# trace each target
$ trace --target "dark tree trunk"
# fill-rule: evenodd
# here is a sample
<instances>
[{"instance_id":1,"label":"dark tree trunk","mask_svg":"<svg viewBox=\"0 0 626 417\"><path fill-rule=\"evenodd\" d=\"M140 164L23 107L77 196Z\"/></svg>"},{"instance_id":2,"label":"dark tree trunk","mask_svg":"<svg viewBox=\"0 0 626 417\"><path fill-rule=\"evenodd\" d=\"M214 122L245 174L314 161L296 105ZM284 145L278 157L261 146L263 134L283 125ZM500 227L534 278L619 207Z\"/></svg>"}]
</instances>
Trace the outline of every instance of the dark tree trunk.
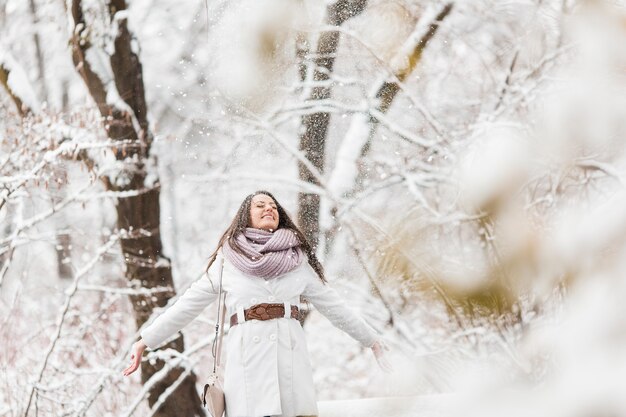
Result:
<instances>
[{"instance_id":1,"label":"dark tree trunk","mask_svg":"<svg viewBox=\"0 0 626 417\"><path fill-rule=\"evenodd\" d=\"M73 272L69 260L71 256L71 250L70 252L71 242L71 237L68 233L64 232L56 235L56 243L57 271L60 279L69 279L73 278Z\"/></svg>"},{"instance_id":2,"label":"dark tree trunk","mask_svg":"<svg viewBox=\"0 0 626 417\"><path fill-rule=\"evenodd\" d=\"M9 76L12 69L5 66L0 61L0 82L13 101L17 109L19 114L23 117L30 113L31 109L24 103L22 99L16 92L12 90L8 82Z\"/></svg>"},{"instance_id":3,"label":"dark tree trunk","mask_svg":"<svg viewBox=\"0 0 626 417\"><path fill-rule=\"evenodd\" d=\"M116 159L127 161L127 168L122 174L127 181L116 182L115 178L106 177L102 178L107 189L115 191L134 191L134 195L117 199L117 224L121 234L121 247L126 266L125 276L133 286L146 288L169 287L172 291L160 292L148 296L140 295L131 296L137 328L142 326L149 318L155 308L165 306L174 293L171 264L163 252L160 231L160 185L158 180L146 184L145 160L150 158L150 148L152 137L147 120L147 112L142 75L142 67L138 57L131 49L132 36L127 27L126 18L117 19L118 32L114 41L115 50L111 58L111 67L114 75L115 87L120 96L133 112L117 108L106 101L107 92L103 83L84 58L86 51L90 45L87 33L83 33L86 27L80 0L73 0L72 9L75 31L72 40L72 50L74 62L100 112L106 119L105 129L111 140L133 140L138 144L131 146L121 145L116 152ZM205 416L196 388L196 376L191 372L153 415L160 417L187 416ZM151 407L156 403L167 387L173 384L184 370L176 367L150 390L148 400ZM157 361L154 365L142 362L142 379L144 383L163 367L163 361ZM116 12L127 9L124 0L111 0L109 4L110 19ZM184 352L184 341L181 335L165 347ZM127 157L132 157L135 162L129 165Z\"/></svg>"},{"instance_id":4,"label":"dark tree trunk","mask_svg":"<svg viewBox=\"0 0 626 417\"><path fill-rule=\"evenodd\" d=\"M32 17L34 30L33 33L33 41L35 46L38 72L39 77L38 78L39 83L38 87L39 93L39 98L44 102L48 100L48 94L45 76L45 65L38 29L39 20L37 16L37 8L35 0L29 0L29 9Z\"/></svg>"},{"instance_id":5,"label":"dark tree trunk","mask_svg":"<svg viewBox=\"0 0 626 417\"><path fill-rule=\"evenodd\" d=\"M303 132L300 137L300 148L306 157L320 173L324 171L325 146L330 118L330 114L326 112L317 112L310 114L306 114L302 119ZM328 81L332 72L340 35L338 31L327 31L320 35L314 61L313 82ZM320 199L319 195L310 193L299 193L298 200L298 222L308 240L315 249L319 243L319 221ZM357 15L363 11L366 4L365 0L340 0L328 7L327 14L328 25L339 26L348 19ZM313 86L309 100L323 100L331 97L331 85ZM303 163L298 164L300 180L319 185L315 177ZM305 81L306 75L305 65L300 64L300 72L301 81ZM299 48L299 56L303 57L305 53Z\"/></svg>"}]
</instances>

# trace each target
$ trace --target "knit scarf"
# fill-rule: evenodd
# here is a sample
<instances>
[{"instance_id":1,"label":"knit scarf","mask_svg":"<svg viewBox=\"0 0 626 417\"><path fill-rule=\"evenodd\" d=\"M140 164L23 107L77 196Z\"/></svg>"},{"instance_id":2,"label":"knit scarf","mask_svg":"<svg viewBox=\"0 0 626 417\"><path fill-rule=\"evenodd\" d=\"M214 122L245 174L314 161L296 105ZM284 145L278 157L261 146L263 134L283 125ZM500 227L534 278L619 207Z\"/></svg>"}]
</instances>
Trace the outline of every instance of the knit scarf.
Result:
<instances>
[{"instance_id":1,"label":"knit scarf","mask_svg":"<svg viewBox=\"0 0 626 417\"><path fill-rule=\"evenodd\" d=\"M235 238L240 247L247 257L237 252L225 241L223 245L223 254L236 268L245 273L268 280L287 273L299 266L304 258L299 239L291 229L285 228L278 229L274 232L248 227Z\"/></svg>"}]
</instances>

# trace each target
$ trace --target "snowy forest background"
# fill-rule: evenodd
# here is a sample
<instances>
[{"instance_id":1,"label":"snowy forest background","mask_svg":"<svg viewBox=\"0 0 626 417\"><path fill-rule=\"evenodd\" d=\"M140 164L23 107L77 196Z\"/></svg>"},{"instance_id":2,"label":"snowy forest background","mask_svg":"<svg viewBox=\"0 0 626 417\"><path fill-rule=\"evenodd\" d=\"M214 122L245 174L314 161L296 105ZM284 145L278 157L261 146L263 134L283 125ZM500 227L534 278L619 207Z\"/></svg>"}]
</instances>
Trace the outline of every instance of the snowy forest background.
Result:
<instances>
[{"instance_id":1,"label":"snowy forest background","mask_svg":"<svg viewBox=\"0 0 626 417\"><path fill-rule=\"evenodd\" d=\"M464 414L523 416L626 416L626 302L626 165L624 141L626 130L626 9L623 2L594 0L422 1L204 0L0 0L0 416L146 416L203 415L197 395L209 371L214 311L209 308L164 349L146 354L140 375L121 376L141 326L202 274L206 261L243 198L259 188L273 192L315 244L332 286L389 342L395 373L383 374L372 355L313 311L305 322L319 400L454 393L464 396Z\"/></svg>"}]
</instances>

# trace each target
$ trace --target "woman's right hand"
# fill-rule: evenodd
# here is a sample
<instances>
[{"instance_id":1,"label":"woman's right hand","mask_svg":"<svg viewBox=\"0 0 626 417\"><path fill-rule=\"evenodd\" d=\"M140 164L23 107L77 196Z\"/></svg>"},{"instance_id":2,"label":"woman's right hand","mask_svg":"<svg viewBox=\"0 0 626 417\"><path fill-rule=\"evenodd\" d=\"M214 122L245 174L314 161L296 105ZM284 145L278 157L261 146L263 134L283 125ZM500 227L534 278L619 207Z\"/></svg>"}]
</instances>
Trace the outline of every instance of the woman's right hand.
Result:
<instances>
[{"instance_id":1,"label":"woman's right hand","mask_svg":"<svg viewBox=\"0 0 626 417\"><path fill-rule=\"evenodd\" d=\"M139 340L132 345L131 352L131 359L130 364L123 372L124 376L128 376L137 370L141 362L142 355L144 351L147 347L143 341L144 340Z\"/></svg>"}]
</instances>

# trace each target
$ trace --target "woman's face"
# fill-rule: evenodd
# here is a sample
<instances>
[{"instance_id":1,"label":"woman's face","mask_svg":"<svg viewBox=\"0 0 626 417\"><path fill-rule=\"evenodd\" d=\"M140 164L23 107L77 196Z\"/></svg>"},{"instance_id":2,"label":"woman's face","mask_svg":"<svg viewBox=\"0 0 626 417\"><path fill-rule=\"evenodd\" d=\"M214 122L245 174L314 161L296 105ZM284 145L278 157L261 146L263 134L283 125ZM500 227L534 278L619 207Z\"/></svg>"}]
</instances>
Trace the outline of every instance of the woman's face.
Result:
<instances>
[{"instance_id":1,"label":"woman's face","mask_svg":"<svg viewBox=\"0 0 626 417\"><path fill-rule=\"evenodd\" d=\"M264 230L273 231L277 229L279 222L279 216L276 204L272 198L264 194L257 194L251 199L250 214L250 219L251 227Z\"/></svg>"}]
</instances>

